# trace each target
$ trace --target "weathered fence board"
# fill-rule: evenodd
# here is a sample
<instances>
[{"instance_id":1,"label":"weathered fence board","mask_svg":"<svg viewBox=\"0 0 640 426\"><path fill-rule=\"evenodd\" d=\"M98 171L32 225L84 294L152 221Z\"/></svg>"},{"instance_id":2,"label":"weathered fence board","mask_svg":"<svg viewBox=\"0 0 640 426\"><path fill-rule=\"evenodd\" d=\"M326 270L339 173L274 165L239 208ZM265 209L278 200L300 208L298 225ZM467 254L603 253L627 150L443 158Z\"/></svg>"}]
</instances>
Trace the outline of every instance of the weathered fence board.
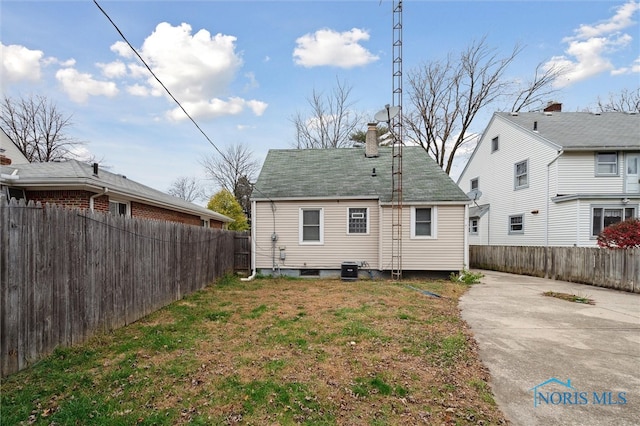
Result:
<instances>
[{"instance_id":1,"label":"weathered fence board","mask_svg":"<svg viewBox=\"0 0 640 426\"><path fill-rule=\"evenodd\" d=\"M640 293L640 249L615 250L585 247L539 247L517 246L470 246L470 267L477 268L495 270L506 272L543 277L566 281L577 282L632 292Z\"/></svg>"},{"instance_id":2,"label":"weathered fence board","mask_svg":"<svg viewBox=\"0 0 640 426\"><path fill-rule=\"evenodd\" d=\"M168 304L202 288L221 276L234 270L235 232L166 222L113 216L52 206L28 205L13 201L0 204L0 367L3 376L18 371L51 352L57 347L81 343L96 333L124 326Z\"/></svg>"}]
</instances>

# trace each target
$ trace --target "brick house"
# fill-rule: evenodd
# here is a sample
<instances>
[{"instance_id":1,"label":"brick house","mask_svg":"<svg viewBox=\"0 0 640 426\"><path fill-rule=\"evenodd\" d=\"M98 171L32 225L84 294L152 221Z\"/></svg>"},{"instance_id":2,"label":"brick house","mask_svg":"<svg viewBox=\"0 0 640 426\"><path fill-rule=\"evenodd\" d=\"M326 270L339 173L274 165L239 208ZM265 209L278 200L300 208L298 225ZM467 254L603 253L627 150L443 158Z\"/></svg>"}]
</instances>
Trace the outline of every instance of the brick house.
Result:
<instances>
[{"instance_id":1,"label":"brick house","mask_svg":"<svg viewBox=\"0 0 640 426\"><path fill-rule=\"evenodd\" d=\"M224 228L232 219L213 211L138 183L123 176L103 170L96 164L91 165L74 160L60 162L28 163L22 154L4 132L0 132L2 143L0 147L0 198L13 198L36 202L57 204L67 207L156 220L161 220L214 228Z\"/></svg>"}]
</instances>

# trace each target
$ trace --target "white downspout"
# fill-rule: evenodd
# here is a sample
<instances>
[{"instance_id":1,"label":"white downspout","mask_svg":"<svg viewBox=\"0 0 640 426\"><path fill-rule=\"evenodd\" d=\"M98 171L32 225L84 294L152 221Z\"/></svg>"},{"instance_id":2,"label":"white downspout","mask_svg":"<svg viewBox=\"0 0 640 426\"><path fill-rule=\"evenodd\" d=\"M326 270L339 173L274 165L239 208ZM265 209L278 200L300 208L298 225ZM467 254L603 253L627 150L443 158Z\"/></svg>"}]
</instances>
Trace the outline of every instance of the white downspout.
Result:
<instances>
[{"instance_id":1,"label":"white downspout","mask_svg":"<svg viewBox=\"0 0 640 426\"><path fill-rule=\"evenodd\" d=\"M469 205L465 204L464 220L463 229L465 230L464 235L464 243L463 241L464 249L463 268L470 268L469 259L469 243L468 239L469 227Z\"/></svg>"},{"instance_id":2,"label":"white downspout","mask_svg":"<svg viewBox=\"0 0 640 426\"><path fill-rule=\"evenodd\" d=\"M550 200L550 168L553 163L557 161L560 156L563 155L564 151L560 150L555 158L547 164L547 177L546 194L545 229L545 247L549 246L548 238L549 240L549 220L550 214L549 216Z\"/></svg>"},{"instance_id":3,"label":"white downspout","mask_svg":"<svg viewBox=\"0 0 640 426\"><path fill-rule=\"evenodd\" d=\"M256 201L252 201L252 214L251 237L251 268L252 272L249 277L241 278L241 281L251 281L255 278L257 274L256 263L256 225L257 214Z\"/></svg>"},{"instance_id":4,"label":"white downspout","mask_svg":"<svg viewBox=\"0 0 640 426\"><path fill-rule=\"evenodd\" d=\"M106 195L108 192L109 191L107 187L104 187L102 193L97 193L91 196L89 200L89 207L90 211L94 211L94 199L100 196Z\"/></svg>"}]
</instances>

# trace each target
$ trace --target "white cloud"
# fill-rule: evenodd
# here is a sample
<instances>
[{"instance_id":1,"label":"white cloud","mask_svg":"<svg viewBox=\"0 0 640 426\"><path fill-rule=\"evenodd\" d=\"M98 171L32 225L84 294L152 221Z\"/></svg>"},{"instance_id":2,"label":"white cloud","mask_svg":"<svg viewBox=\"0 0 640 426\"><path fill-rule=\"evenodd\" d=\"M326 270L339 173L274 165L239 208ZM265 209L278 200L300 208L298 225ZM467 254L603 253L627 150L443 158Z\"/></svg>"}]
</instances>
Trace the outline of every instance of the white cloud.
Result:
<instances>
[{"instance_id":1,"label":"white cloud","mask_svg":"<svg viewBox=\"0 0 640 426\"><path fill-rule=\"evenodd\" d=\"M241 56L235 49L236 36L219 34L213 35L203 28L192 35L192 27L186 23L176 26L163 22L158 24L152 34L147 37L138 51L147 64L172 94L194 118L213 118L224 115L239 114L247 109L258 115L262 114L268 104L258 101L250 101L239 98L231 98L226 101L222 100L243 64ZM167 96L166 91L132 53L131 47L122 42L116 42L111 46L111 50L127 61L126 66L128 72L127 93L137 96ZM179 107L167 112L166 116L173 120L181 120L186 118ZM259 87L254 74L250 72L245 74L248 82L244 89Z\"/></svg>"},{"instance_id":2,"label":"white cloud","mask_svg":"<svg viewBox=\"0 0 640 426\"><path fill-rule=\"evenodd\" d=\"M611 18L595 25L590 25L582 24L576 31L576 36L565 39L565 41L570 40L573 38L581 39L601 36L620 31L633 25L634 23L633 16L640 8L640 3L636 2L632 0L618 8L616 14Z\"/></svg>"},{"instance_id":3,"label":"white cloud","mask_svg":"<svg viewBox=\"0 0 640 426\"><path fill-rule=\"evenodd\" d=\"M340 33L330 29L325 29L319 30L312 34L306 34L296 40L297 47L293 51L294 62L305 67L328 66L333 66L343 68L351 68L366 65L379 59L379 57L374 55L362 46L360 42L365 41L369 39L369 32L360 29L354 28L349 31Z\"/></svg>"},{"instance_id":4,"label":"white cloud","mask_svg":"<svg viewBox=\"0 0 640 426\"><path fill-rule=\"evenodd\" d=\"M15 82L23 80L34 81L38 81L41 77L41 61L44 55L43 51L37 50L31 50L23 46L17 45L5 45L0 42L0 57L2 57L2 79L4 83L9 82Z\"/></svg>"},{"instance_id":5,"label":"white cloud","mask_svg":"<svg viewBox=\"0 0 640 426\"><path fill-rule=\"evenodd\" d=\"M105 77L110 78L116 78L125 76L127 72L127 67L123 62L119 61L114 61L106 64L100 63L95 64L101 69L102 69L102 73Z\"/></svg>"},{"instance_id":6,"label":"white cloud","mask_svg":"<svg viewBox=\"0 0 640 426\"><path fill-rule=\"evenodd\" d=\"M234 78L238 69L242 64L241 58L235 51L235 37L219 34L212 36L208 31L203 29L192 35L191 26L185 23L175 27L164 22L157 25L153 33L146 38L140 50L140 54L159 78L179 100L187 102L195 102L219 96L225 92L228 86ZM155 79L147 73L147 84L152 87L156 86Z\"/></svg>"},{"instance_id":7,"label":"white cloud","mask_svg":"<svg viewBox=\"0 0 640 426\"><path fill-rule=\"evenodd\" d=\"M232 97L227 101L217 98L212 99L208 101L204 100L193 102L183 102L182 105L192 118L197 119L202 118L207 119L230 115L236 115L242 113L247 107L256 115L261 116L266 109L268 105L264 102L253 100L248 101L237 97ZM177 107L167 113L167 118L174 121L179 121L188 119L181 108Z\"/></svg>"},{"instance_id":8,"label":"white cloud","mask_svg":"<svg viewBox=\"0 0 640 426\"><path fill-rule=\"evenodd\" d=\"M554 57L544 65L548 69L555 67L563 70L563 76L555 82L556 87L561 88L608 71L612 75L619 75L638 71L637 61L631 66L616 66L614 54L624 49L631 44L633 37L620 31L636 24L632 18L640 9L640 3L632 0L617 8L615 15L609 19L594 25L583 24L576 30L574 35L566 38L562 41L568 44L564 55Z\"/></svg>"},{"instance_id":9,"label":"white cloud","mask_svg":"<svg viewBox=\"0 0 640 426\"><path fill-rule=\"evenodd\" d=\"M244 76L249 81L245 84L244 89L245 91L259 87L259 83L258 83L254 73L252 72L246 72Z\"/></svg>"},{"instance_id":10,"label":"white cloud","mask_svg":"<svg viewBox=\"0 0 640 426\"><path fill-rule=\"evenodd\" d=\"M109 97L115 96L118 92L115 82L97 81L89 74L85 73L81 73L72 68L66 68L56 71L56 78L60 83L64 92L75 102L82 103L86 102L89 96L97 96L101 95Z\"/></svg>"},{"instance_id":11,"label":"white cloud","mask_svg":"<svg viewBox=\"0 0 640 426\"><path fill-rule=\"evenodd\" d=\"M127 86L126 89L127 93L132 94L130 95L144 97L149 96L149 90L147 87L137 84L133 84L135 85Z\"/></svg>"}]
</instances>

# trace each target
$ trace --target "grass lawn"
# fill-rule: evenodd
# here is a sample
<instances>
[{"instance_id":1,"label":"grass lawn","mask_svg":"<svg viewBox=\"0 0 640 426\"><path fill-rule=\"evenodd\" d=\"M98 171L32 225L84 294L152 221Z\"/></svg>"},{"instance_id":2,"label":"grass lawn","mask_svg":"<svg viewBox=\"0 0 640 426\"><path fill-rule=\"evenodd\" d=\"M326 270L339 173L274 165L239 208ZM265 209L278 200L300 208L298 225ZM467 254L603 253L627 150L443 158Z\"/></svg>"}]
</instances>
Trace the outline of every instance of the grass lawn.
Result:
<instances>
[{"instance_id":1,"label":"grass lawn","mask_svg":"<svg viewBox=\"0 0 640 426\"><path fill-rule=\"evenodd\" d=\"M506 423L494 401L488 384L489 374L479 361L476 345L458 311L458 299L467 288L464 284L445 281L366 281L263 279L246 282L228 277L123 329L97 336L82 346L57 349L54 354L24 371L2 379L0 421L1 425L32 424L166 425L181 424L222 425L229 424L274 425L300 424L379 425L407 424L484 425ZM442 298L432 297L420 290L436 293Z\"/></svg>"}]
</instances>

